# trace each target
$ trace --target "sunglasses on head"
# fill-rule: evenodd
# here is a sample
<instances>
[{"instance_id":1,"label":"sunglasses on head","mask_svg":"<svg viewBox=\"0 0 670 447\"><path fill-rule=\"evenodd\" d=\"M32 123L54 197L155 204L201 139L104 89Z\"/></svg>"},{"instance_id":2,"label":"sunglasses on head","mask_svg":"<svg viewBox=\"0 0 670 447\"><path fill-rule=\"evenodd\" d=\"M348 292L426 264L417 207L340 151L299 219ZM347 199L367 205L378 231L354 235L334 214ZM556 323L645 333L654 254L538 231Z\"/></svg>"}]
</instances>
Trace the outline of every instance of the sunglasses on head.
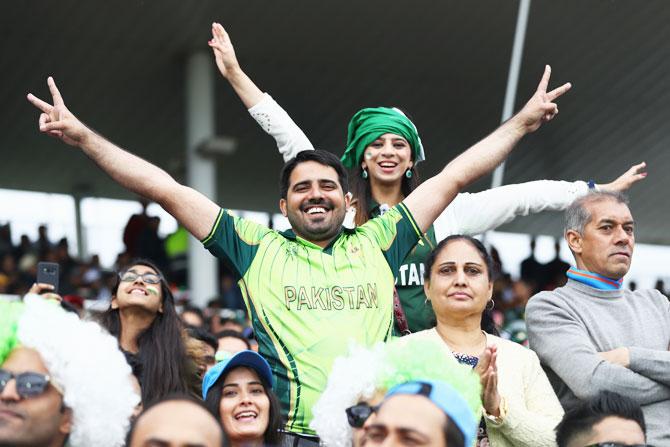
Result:
<instances>
[{"instance_id":1,"label":"sunglasses on head","mask_svg":"<svg viewBox=\"0 0 670 447\"><path fill-rule=\"evenodd\" d=\"M0 393L3 392L10 380L15 379L16 383L16 390L18 395L22 398L30 398L38 396L45 392L50 382L54 387L54 388L62 394L62 390L53 383L50 376L34 372L26 372L15 374L9 371L0 368Z\"/></svg>"},{"instance_id":2,"label":"sunglasses on head","mask_svg":"<svg viewBox=\"0 0 670 447\"><path fill-rule=\"evenodd\" d=\"M362 428L367 419L375 412L378 410L379 406L370 406L369 404L362 402L350 407L345 410L347 415L347 419L350 426L354 428Z\"/></svg>"},{"instance_id":3,"label":"sunglasses on head","mask_svg":"<svg viewBox=\"0 0 670 447\"><path fill-rule=\"evenodd\" d=\"M150 284L159 284L161 281L161 277L153 273L148 272L143 274L139 274L132 271L126 271L119 274L120 280L123 282L134 282L137 278L141 278L145 283Z\"/></svg>"}]
</instances>

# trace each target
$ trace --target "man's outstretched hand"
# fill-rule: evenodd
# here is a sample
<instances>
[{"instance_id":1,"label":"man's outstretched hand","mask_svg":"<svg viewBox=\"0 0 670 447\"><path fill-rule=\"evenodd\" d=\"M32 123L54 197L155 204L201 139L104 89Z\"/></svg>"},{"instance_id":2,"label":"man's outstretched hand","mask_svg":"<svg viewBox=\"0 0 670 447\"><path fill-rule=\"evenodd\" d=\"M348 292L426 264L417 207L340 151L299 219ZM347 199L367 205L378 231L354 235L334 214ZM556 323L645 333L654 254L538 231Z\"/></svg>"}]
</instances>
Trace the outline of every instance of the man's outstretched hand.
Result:
<instances>
[{"instance_id":1,"label":"man's outstretched hand","mask_svg":"<svg viewBox=\"0 0 670 447\"><path fill-rule=\"evenodd\" d=\"M79 146L90 131L87 127L80 122L67 108L57 87L52 77L48 77L47 82L52 98L53 105L50 104L38 98L31 93L27 94L27 99L42 112L39 118L39 130L51 136L58 138L69 145L75 146Z\"/></svg>"},{"instance_id":2,"label":"man's outstretched hand","mask_svg":"<svg viewBox=\"0 0 670 447\"><path fill-rule=\"evenodd\" d=\"M513 119L517 120L527 133L533 132L539 128L543 122L551 121L558 113L558 106L554 101L568 91L572 86L569 82L553 90L547 92L551 71L551 67L547 65L541 80L535 93L521 110L517 114Z\"/></svg>"}]
</instances>

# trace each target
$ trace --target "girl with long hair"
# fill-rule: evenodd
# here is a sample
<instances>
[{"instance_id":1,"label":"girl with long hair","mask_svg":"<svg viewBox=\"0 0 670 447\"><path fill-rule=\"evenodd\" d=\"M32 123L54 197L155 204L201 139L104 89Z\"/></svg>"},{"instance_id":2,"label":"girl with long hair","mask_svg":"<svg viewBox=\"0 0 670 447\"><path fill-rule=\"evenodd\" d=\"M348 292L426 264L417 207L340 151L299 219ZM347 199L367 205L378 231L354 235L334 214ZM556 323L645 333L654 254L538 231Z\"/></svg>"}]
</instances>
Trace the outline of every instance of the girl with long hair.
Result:
<instances>
[{"instance_id":1,"label":"girl with long hair","mask_svg":"<svg viewBox=\"0 0 670 447\"><path fill-rule=\"evenodd\" d=\"M183 393L198 394L197 370L187 352L182 324L175 309L174 299L164 275L152 262L142 259L133 261L118 274L110 306L100 317L100 324L116 337L122 350L135 355L142 368L140 382L143 405L147 406L152 402L173 393Z\"/></svg>"}]
</instances>

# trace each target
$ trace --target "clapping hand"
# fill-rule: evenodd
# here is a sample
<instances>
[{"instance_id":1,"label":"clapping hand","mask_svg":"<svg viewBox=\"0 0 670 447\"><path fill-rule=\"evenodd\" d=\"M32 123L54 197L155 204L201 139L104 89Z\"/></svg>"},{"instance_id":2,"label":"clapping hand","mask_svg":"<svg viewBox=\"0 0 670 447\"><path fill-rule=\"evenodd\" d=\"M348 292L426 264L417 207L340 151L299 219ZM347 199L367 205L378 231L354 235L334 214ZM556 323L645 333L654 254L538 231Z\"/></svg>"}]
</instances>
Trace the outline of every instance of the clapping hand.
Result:
<instances>
[{"instance_id":1,"label":"clapping hand","mask_svg":"<svg viewBox=\"0 0 670 447\"><path fill-rule=\"evenodd\" d=\"M500 403L501 399L497 387L497 350L496 346L487 346L479 358L479 362L475 368L475 372L479 373L481 386L481 397L484 408L487 414L494 416L500 416Z\"/></svg>"}]
</instances>

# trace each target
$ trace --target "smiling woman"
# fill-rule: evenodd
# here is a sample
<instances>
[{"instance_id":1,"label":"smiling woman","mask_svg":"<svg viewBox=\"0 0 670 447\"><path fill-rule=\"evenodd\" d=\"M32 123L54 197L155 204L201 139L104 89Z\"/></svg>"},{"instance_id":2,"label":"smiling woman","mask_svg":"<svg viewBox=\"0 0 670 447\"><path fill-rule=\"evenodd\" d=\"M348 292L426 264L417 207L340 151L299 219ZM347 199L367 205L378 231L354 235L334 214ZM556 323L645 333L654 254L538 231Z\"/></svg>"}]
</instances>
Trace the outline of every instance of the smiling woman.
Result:
<instances>
[{"instance_id":1,"label":"smiling woman","mask_svg":"<svg viewBox=\"0 0 670 447\"><path fill-rule=\"evenodd\" d=\"M266 360L254 351L245 350L224 361L220 362L208 371L203 381L202 393L205 404L210 411L221 423L232 447L248 446L281 445L281 419L279 402L272 389L272 372Z\"/></svg>"},{"instance_id":2,"label":"smiling woman","mask_svg":"<svg viewBox=\"0 0 670 447\"><path fill-rule=\"evenodd\" d=\"M129 267L119 272L110 307L101 317L100 323L113 335L117 338L120 347L123 351L137 355L142 366L142 376L140 381L142 402L145 406L169 394L178 393L198 394L197 375L197 368L187 353L184 343L183 328L175 309L173 296L163 275L157 267L147 260L134 260Z\"/></svg>"}]
</instances>

